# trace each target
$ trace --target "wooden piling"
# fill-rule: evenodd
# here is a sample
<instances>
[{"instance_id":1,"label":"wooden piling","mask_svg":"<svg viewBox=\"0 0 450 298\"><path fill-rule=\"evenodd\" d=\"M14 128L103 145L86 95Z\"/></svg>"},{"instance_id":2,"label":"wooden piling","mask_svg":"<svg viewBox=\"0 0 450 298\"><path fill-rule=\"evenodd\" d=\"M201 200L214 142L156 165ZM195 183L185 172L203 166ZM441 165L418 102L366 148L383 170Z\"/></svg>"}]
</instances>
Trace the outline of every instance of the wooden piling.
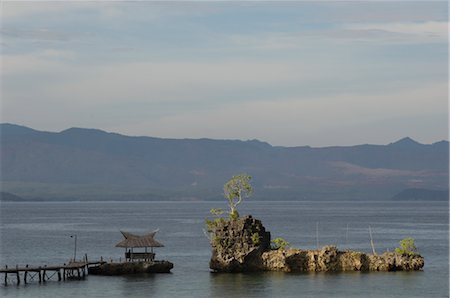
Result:
<instances>
[{"instance_id":1,"label":"wooden piling","mask_svg":"<svg viewBox=\"0 0 450 298\"><path fill-rule=\"evenodd\" d=\"M88 274L89 265L99 265L104 263L102 257L102 261L89 262L86 254L83 261L78 262L64 263L64 265L47 265L32 267L27 264L23 267L16 266L9 268L6 264L4 268L0 268L0 274L4 274L4 278L2 281L6 286L14 282L14 277L18 286L22 283L28 284L37 275L39 279L39 283L45 283L49 280L54 280L58 279L58 281L67 280L71 278L85 279ZM53 276L57 276L54 279ZM10 277L16 275L12 278Z\"/></svg>"}]
</instances>

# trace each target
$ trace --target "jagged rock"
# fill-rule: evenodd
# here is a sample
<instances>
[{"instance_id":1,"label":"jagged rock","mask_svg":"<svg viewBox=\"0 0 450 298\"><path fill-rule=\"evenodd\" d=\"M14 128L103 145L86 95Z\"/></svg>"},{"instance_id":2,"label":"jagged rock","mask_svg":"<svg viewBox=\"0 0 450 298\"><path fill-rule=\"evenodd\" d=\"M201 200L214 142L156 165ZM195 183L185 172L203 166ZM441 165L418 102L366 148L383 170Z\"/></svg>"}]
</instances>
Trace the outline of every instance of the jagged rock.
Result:
<instances>
[{"instance_id":1,"label":"jagged rock","mask_svg":"<svg viewBox=\"0 0 450 298\"><path fill-rule=\"evenodd\" d=\"M247 216L234 220L225 220L217 224L214 228L211 244L213 249L212 255L210 263L210 268L218 272L237 272L258 271L263 270L261 254L270 248L270 233L265 231L264 227L260 221L255 219L251 216Z\"/></svg>"},{"instance_id":2,"label":"jagged rock","mask_svg":"<svg viewBox=\"0 0 450 298\"><path fill-rule=\"evenodd\" d=\"M350 271L382 271L421 270L424 265L424 258L419 255L404 255L393 252L387 252L381 255L374 255L353 251L339 251L336 246L325 246L319 250L284 249L270 250L270 233L266 231L260 220L253 219L250 215L236 220L223 220L216 223L212 232L211 244L213 248L210 264L210 268L218 272L276 271L293 272L327 272Z\"/></svg>"},{"instance_id":3,"label":"jagged rock","mask_svg":"<svg viewBox=\"0 0 450 298\"><path fill-rule=\"evenodd\" d=\"M403 271L420 270L424 265L424 260L422 256L418 255L413 255L401 254L394 252L386 252L381 255L368 255L369 263L369 270L374 271Z\"/></svg>"},{"instance_id":4,"label":"jagged rock","mask_svg":"<svg viewBox=\"0 0 450 298\"><path fill-rule=\"evenodd\" d=\"M424 265L424 259L419 255L403 255L393 252L388 252L381 255L373 255L352 251L339 252L335 246L326 246L319 250L304 250L296 249L269 251L263 253L262 257L265 270L273 271L296 272L306 272L304 271L315 272L362 271L409 271L422 269Z\"/></svg>"}]
</instances>

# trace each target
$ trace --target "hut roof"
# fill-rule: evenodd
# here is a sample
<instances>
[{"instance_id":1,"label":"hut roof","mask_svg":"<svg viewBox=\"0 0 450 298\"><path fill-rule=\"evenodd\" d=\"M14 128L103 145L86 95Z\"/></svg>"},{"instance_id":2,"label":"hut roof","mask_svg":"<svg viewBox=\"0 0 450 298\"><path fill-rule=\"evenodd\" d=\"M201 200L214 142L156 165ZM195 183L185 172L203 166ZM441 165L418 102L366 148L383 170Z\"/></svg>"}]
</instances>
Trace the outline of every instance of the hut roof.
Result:
<instances>
[{"instance_id":1,"label":"hut roof","mask_svg":"<svg viewBox=\"0 0 450 298\"><path fill-rule=\"evenodd\" d=\"M116 247L134 248L137 247L163 247L164 245L154 239L155 233L156 235L157 230L156 230L152 232L144 235L136 235L128 232L122 231L120 231L124 237L125 239L116 244Z\"/></svg>"}]
</instances>

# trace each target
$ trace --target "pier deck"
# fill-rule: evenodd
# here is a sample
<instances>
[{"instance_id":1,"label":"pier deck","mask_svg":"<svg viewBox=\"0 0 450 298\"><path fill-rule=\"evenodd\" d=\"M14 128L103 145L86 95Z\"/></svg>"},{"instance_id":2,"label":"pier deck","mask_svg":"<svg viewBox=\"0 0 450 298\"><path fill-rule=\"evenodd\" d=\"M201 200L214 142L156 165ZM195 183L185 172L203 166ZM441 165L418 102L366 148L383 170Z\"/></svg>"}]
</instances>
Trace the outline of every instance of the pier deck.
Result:
<instances>
[{"instance_id":1,"label":"pier deck","mask_svg":"<svg viewBox=\"0 0 450 298\"><path fill-rule=\"evenodd\" d=\"M49 280L56 276L58 281L69 279L82 279L87 275L89 266L97 266L106 263L105 261L101 260L100 261L88 262L86 257L86 261L69 262L68 264L58 265L28 266L20 267L19 266L11 267L6 266L0 269L0 274L4 274L4 285L7 286L11 282L15 282L18 286L22 279L25 284L32 280L38 279L39 283Z\"/></svg>"}]
</instances>

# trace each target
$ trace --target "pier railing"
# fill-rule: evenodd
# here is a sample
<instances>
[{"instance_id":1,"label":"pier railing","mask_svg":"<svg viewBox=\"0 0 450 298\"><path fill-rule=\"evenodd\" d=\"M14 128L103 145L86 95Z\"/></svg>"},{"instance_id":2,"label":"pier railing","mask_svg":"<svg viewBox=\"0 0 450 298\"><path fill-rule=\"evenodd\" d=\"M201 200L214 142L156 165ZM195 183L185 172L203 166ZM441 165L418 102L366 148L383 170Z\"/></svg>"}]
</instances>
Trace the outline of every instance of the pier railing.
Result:
<instances>
[{"instance_id":1,"label":"pier railing","mask_svg":"<svg viewBox=\"0 0 450 298\"><path fill-rule=\"evenodd\" d=\"M78 261L70 260L67 264L57 265L29 266L31 265L21 266L17 265L13 267L6 266L0 269L0 274L3 274L3 284L6 286L11 283L15 282L18 286L21 282L22 279L25 285L26 283L37 280L39 283L43 283L56 277L58 281L63 281L71 279L83 279L88 273L88 268L91 266L97 266L106 263L102 257L100 261L88 261L87 256L82 260Z\"/></svg>"}]
</instances>

